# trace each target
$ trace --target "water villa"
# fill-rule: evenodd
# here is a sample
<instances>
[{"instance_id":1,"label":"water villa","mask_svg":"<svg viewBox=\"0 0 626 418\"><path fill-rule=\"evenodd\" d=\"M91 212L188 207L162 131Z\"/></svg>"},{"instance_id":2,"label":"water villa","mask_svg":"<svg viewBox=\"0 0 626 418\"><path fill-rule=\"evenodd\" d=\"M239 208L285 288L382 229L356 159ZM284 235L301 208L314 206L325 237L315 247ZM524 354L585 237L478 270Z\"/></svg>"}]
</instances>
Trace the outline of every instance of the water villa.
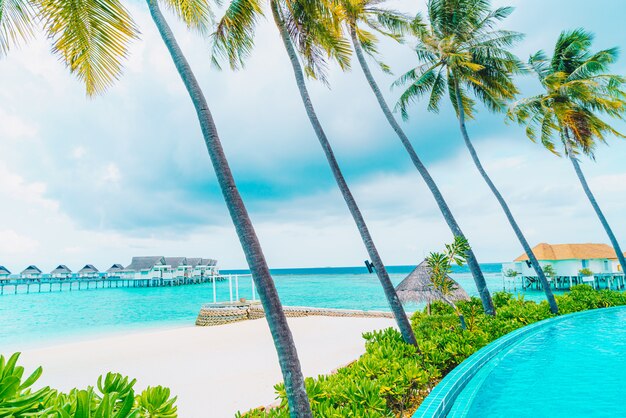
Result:
<instances>
[{"instance_id":1,"label":"water villa","mask_svg":"<svg viewBox=\"0 0 626 418\"><path fill-rule=\"evenodd\" d=\"M100 274L99 270L91 264L88 264L78 271L78 277L81 278L97 278L101 275Z\"/></svg>"},{"instance_id":2,"label":"water villa","mask_svg":"<svg viewBox=\"0 0 626 418\"><path fill-rule=\"evenodd\" d=\"M72 277L72 271L65 265L60 265L55 268L55 269L51 271L50 275L52 278L61 279L67 279Z\"/></svg>"},{"instance_id":3,"label":"water villa","mask_svg":"<svg viewBox=\"0 0 626 418\"><path fill-rule=\"evenodd\" d=\"M614 249L606 244L553 244L541 243L532 249L542 268L548 268L547 278L555 288L569 288L576 284L587 283L595 287L605 286L609 288L623 288L626 284ZM530 262L527 255L523 253L511 263L503 264L503 273L506 281L515 286L519 278L522 288L535 287L539 288L537 275ZM581 274L591 271L591 275Z\"/></svg>"},{"instance_id":4,"label":"water villa","mask_svg":"<svg viewBox=\"0 0 626 418\"><path fill-rule=\"evenodd\" d=\"M34 265L30 265L20 273L20 278L29 279L38 279L42 277L42 272L38 267Z\"/></svg>"},{"instance_id":5,"label":"water villa","mask_svg":"<svg viewBox=\"0 0 626 418\"><path fill-rule=\"evenodd\" d=\"M228 280L232 300L233 282L235 286L235 294L238 298L238 276L220 276L216 259L198 258L151 256L132 257L130 264L126 267L120 264L114 264L105 272L101 272L92 264L87 264L76 273L64 264L59 265L45 276L40 269L34 265L29 266L14 278L10 278L10 271L4 267L0 267L0 295L5 293L5 287L13 291L8 294L25 293L48 291L77 290L109 287L141 287L172 286L212 282L215 300L215 281Z\"/></svg>"},{"instance_id":6,"label":"water villa","mask_svg":"<svg viewBox=\"0 0 626 418\"><path fill-rule=\"evenodd\" d=\"M121 264L114 264L106 271L106 275L110 277L119 277L119 276L124 269L123 265Z\"/></svg>"}]
</instances>

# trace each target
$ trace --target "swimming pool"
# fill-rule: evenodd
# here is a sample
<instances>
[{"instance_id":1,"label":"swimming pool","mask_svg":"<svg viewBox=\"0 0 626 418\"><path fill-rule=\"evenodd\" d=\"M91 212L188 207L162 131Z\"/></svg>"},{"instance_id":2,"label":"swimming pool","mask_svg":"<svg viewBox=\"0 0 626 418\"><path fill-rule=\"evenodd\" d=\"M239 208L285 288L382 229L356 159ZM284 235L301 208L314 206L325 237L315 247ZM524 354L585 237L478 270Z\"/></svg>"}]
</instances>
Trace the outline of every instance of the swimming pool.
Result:
<instances>
[{"instance_id":1,"label":"swimming pool","mask_svg":"<svg viewBox=\"0 0 626 418\"><path fill-rule=\"evenodd\" d=\"M460 383L460 391L449 409L448 417L554 417L626 417L626 406L623 401L626 366L626 306L590 311L559 317L538 323L514 332L491 344L468 359L441 382L454 393L453 381ZM422 406L434 405L433 400L443 399L446 394L436 388ZM416 416L424 416L425 409L421 407Z\"/></svg>"}]
</instances>

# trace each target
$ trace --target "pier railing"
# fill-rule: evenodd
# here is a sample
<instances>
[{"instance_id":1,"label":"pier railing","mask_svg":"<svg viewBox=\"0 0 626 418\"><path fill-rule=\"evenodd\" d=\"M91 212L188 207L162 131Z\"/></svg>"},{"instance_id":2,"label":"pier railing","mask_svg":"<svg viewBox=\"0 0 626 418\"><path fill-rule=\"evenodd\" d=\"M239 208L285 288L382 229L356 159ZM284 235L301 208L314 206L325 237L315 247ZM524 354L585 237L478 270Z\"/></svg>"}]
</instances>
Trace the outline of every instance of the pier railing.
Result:
<instances>
[{"instance_id":1,"label":"pier railing","mask_svg":"<svg viewBox=\"0 0 626 418\"><path fill-rule=\"evenodd\" d=\"M170 278L129 278L111 277L89 278L54 278L50 277L40 278L14 278L0 279L0 295L9 295L58 292L118 288L166 287L204 284L211 283L212 295L213 302L223 302L228 301L232 302L240 300L240 293L245 295L247 299L251 294L251 300L256 300L256 291L251 274L232 274L228 275L218 275ZM224 285L217 286L219 282L228 282L228 294L224 294ZM240 288L245 284L245 289ZM251 283L248 288L247 282Z\"/></svg>"}]
</instances>

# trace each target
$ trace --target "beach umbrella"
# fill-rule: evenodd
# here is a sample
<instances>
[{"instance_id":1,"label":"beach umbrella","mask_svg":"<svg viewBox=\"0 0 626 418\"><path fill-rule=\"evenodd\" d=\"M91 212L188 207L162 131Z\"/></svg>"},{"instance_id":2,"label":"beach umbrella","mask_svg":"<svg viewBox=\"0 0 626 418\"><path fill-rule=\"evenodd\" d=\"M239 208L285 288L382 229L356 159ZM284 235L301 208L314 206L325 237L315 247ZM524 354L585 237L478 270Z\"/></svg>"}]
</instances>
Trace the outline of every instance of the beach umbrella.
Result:
<instances>
[{"instance_id":1,"label":"beach umbrella","mask_svg":"<svg viewBox=\"0 0 626 418\"><path fill-rule=\"evenodd\" d=\"M443 295L436 289L432 286L431 277L431 270L425 259L396 287L396 291L399 298L402 303L412 302L417 303L427 303L429 307L433 301L443 300ZM469 300L469 296L463 288L458 283L448 276L455 284L456 288L449 298L453 301L464 300Z\"/></svg>"}]
</instances>

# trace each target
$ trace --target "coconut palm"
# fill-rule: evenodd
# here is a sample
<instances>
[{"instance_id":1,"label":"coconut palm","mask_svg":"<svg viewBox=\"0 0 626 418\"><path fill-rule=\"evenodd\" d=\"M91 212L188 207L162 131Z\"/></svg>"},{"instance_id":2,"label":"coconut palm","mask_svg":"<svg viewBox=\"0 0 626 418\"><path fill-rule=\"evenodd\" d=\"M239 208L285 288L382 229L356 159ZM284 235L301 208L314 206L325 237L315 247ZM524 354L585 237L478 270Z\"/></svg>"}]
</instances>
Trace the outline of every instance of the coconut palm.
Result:
<instances>
[{"instance_id":1,"label":"coconut palm","mask_svg":"<svg viewBox=\"0 0 626 418\"><path fill-rule=\"evenodd\" d=\"M603 115L623 119L626 114L626 96L623 89L626 82L626 78L608 73L610 65L614 63L619 55L616 47L594 53L590 51L594 36L582 29L561 32L551 59L541 50L530 57L529 65L545 89L544 93L519 101L512 106L508 114L509 118L527 126L526 133L531 140L540 142L546 149L559 156L564 154L571 162L584 191L607 234L617 255L622 271L626 272L626 259L610 226L588 184L580 166L579 157L582 154L594 159L594 149L598 142L605 143L608 136L626 137L602 119Z\"/></svg>"},{"instance_id":2,"label":"coconut palm","mask_svg":"<svg viewBox=\"0 0 626 418\"><path fill-rule=\"evenodd\" d=\"M446 91L455 110L465 144L478 171L498 201L539 278L553 313L558 313L558 308L548 281L505 200L486 172L469 137L465 119L473 119L477 100L481 102L490 110L496 112L504 110L506 102L519 93L511 78L513 74L522 72L523 64L507 49L522 38L520 33L495 29L497 23L510 15L513 9L509 6L492 10L490 0L428 0L428 27L416 27L417 44L415 49L420 65L404 74L395 82L395 86L407 86L396 105L404 118L408 117L408 106L417 99L427 96L429 110L437 113Z\"/></svg>"},{"instance_id":3,"label":"coconut palm","mask_svg":"<svg viewBox=\"0 0 626 418\"><path fill-rule=\"evenodd\" d=\"M6 14L7 3L1 3L4 7L0 23L0 44L4 50L33 32L31 18L41 17L50 36L54 42L54 49L65 61L71 72L75 73L85 82L89 96L101 92L120 74L121 60L125 57L127 41L136 36L136 28L126 10L117 0L88 0L81 2L70 2L62 0L35 0L31 3L12 0L11 13ZM156 0L147 0L147 4L154 22L169 52L196 110L202 133L224 198L244 252L261 300L278 355L292 416L311 417L311 412L296 348L273 281L257 236L237 187L221 144L217 129L202 91ZM164 4L186 23L190 28L205 30L210 16L209 3L205 0L164 0Z\"/></svg>"},{"instance_id":4,"label":"coconut palm","mask_svg":"<svg viewBox=\"0 0 626 418\"><path fill-rule=\"evenodd\" d=\"M444 218L454 236L467 240L433 178L417 154L412 144L400 125L396 120L383 95L370 69L366 59L365 53L374 58L377 53L377 40L374 31L397 39L410 30L406 17L399 12L379 7L384 0L342 0L341 5L343 16L359 63L368 83L376 98L380 107L388 122L397 135L410 157L415 167L431 192ZM487 314L495 314L495 309L485 279L471 247L468 244L466 257L482 302L484 310ZM387 65L377 60L383 71L388 71ZM413 21L413 26L421 26L420 18Z\"/></svg>"},{"instance_id":5,"label":"coconut palm","mask_svg":"<svg viewBox=\"0 0 626 418\"><path fill-rule=\"evenodd\" d=\"M344 68L348 66L350 49L346 41L342 38L338 20L333 5L324 1L298 0L269 0L269 7L292 66L298 89L308 117L323 150L334 177L356 225L374 267L404 340L410 344L417 345L410 323L399 299L360 210L345 180L330 144L314 109L305 81L305 73L314 78L325 80L326 55L332 57ZM255 0L233 0L218 25L215 35L215 60L225 56L233 69L241 66L253 47L256 22L261 13L261 5Z\"/></svg>"}]
</instances>

